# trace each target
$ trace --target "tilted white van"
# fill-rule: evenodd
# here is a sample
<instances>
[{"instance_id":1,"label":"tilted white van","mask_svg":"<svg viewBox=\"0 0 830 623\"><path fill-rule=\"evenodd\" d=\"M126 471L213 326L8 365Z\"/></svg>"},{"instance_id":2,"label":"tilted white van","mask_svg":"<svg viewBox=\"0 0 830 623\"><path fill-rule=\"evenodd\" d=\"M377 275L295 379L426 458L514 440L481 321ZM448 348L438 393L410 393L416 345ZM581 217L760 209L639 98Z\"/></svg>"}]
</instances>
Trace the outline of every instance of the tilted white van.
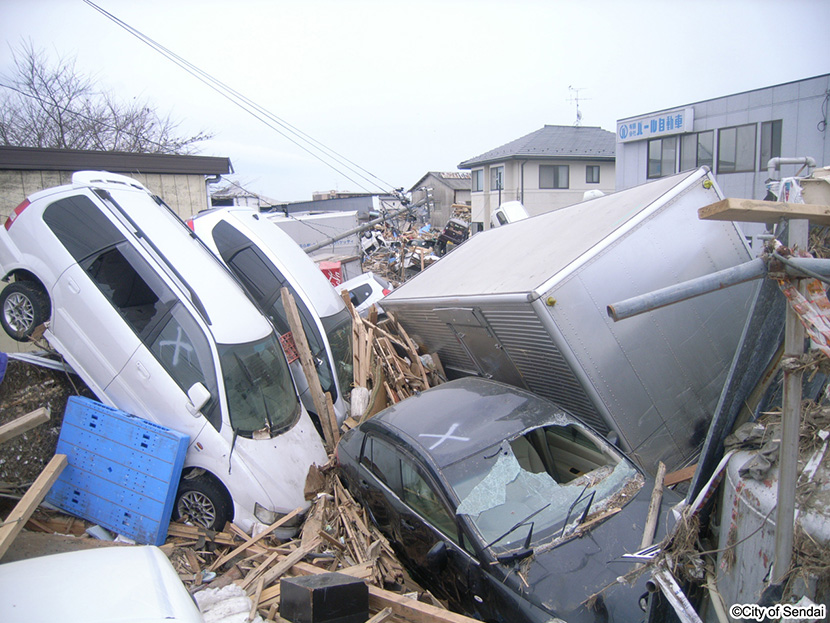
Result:
<instances>
[{"instance_id":1,"label":"tilted white van","mask_svg":"<svg viewBox=\"0 0 830 623\"><path fill-rule=\"evenodd\" d=\"M25 341L40 324L47 323L45 339L59 352L102 402L191 436L172 516L220 529L228 519L247 531L258 521L268 525L298 507L307 508L303 488L310 465L328 460L321 439L298 397L278 337L269 321L253 306L236 280L161 199L131 178L104 172L75 172L71 184L36 192L18 206L0 230L0 277L8 283L0 294L0 323L12 338Z\"/></svg>"},{"instance_id":2,"label":"tilted white van","mask_svg":"<svg viewBox=\"0 0 830 623\"><path fill-rule=\"evenodd\" d=\"M348 416L350 391L353 383L352 341L352 319L342 298L315 263L286 232L254 209L239 207L222 207L204 212L187 221L188 225L240 280L252 299L269 318L279 332L284 335L290 331L281 296L281 287L287 287L294 297L315 365L322 391L331 394L337 420L340 424ZM289 364L306 409L314 414L315 408L301 364L298 360Z\"/></svg>"}]
</instances>

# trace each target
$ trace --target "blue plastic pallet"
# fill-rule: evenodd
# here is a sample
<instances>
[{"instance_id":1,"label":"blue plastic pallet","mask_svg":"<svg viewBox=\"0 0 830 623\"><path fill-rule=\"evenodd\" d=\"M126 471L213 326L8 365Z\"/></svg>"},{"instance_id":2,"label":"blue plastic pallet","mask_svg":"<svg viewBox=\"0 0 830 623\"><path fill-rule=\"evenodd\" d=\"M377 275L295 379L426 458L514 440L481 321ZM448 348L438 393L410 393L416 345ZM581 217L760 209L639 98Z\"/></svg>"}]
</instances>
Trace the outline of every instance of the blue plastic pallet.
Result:
<instances>
[{"instance_id":1,"label":"blue plastic pallet","mask_svg":"<svg viewBox=\"0 0 830 623\"><path fill-rule=\"evenodd\" d=\"M178 485L189 441L189 436L110 407L91 399L72 396L68 400L56 453L67 454L68 464L46 497L46 501L63 510L144 544L162 545L165 541Z\"/></svg>"}]
</instances>

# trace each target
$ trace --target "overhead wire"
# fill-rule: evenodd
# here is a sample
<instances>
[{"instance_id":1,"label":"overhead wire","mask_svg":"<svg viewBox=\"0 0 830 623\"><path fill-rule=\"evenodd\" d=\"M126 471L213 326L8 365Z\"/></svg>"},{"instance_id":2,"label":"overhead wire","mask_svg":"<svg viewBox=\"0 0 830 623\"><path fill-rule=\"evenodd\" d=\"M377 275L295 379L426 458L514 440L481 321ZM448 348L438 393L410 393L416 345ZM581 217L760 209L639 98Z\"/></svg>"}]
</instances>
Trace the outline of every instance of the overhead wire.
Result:
<instances>
[{"instance_id":1,"label":"overhead wire","mask_svg":"<svg viewBox=\"0 0 830 623\"><path fill-rule=\"evenodd\" d=\"M352 177L353 174L385 193L394 194L398 191L393 186L292 125L252 100L149 37L99 6L90 0L83 1L90 6L150 47L172 61L226 99L281 135L292 143L356 185L367 192L373 192ZM335 161L339 166L348 169L352 175L346 173L325 158Z\"/></svg>"}]
</instances>

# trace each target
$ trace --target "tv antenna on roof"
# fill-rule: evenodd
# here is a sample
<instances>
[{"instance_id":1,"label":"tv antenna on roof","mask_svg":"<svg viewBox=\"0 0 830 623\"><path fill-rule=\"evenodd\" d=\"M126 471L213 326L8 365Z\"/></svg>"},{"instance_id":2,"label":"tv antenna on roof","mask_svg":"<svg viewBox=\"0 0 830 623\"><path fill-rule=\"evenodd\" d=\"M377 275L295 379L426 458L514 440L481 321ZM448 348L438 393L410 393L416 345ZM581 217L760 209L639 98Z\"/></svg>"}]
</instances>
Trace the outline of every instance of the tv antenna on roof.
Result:
<instances>
[{"instance_id":1,"label":"tv antenna on roof","mask_svg":"<svg viewBox=\"0 0 830 623\"><path fill-rule=\"evenodd\" d=\"M575 94L568 99L569 102L575 102L576 106L576 119L573 125L578 128L581 124L582 114L579 108L580 97L579 96L579 91L586 89L581 88L575 88L569 85L568 89ZM584 100L589 98L581 98Z\"/></svg>"}]
</instances>

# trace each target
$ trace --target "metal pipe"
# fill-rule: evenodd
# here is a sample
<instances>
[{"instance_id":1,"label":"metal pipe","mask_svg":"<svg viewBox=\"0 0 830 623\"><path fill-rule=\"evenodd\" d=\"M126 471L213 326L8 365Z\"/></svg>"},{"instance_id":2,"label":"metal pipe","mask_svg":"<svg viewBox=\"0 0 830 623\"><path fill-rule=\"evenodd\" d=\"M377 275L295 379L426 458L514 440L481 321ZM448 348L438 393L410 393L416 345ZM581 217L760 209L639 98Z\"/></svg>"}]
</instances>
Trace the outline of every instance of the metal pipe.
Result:
<instances>
[{"instance_id":1,"label":"metal pipe","mask_svg":"<svg viewBox=\"0 0 830 623\"><path fill-rule=\"evenodd\" d=\"M767 272L766 264L763 259L758 258L749 262L694 279L608 305L607 310L608 316L617 321L711 292L744 282L763 277Z\"/></svg>"},{"instance_id":2,"label":"metal pipe","mask_svg":"<svg viewBox=\"0 0 830 623\"><path fill-rule=\"evenodd\" d=\"M748 281L764 277L768 270L764 259L758 258L746 263L658 290L608 305L607 314L615 321L621 320L662 307ZM830 260L814 258L788 258L788 265L782 269L790 276L801 277L806 275L798 269L805 270L820 276L830 277Z\"/></svg>"},{"instance_id":3,"label":"metal pipe","mask_svg":"<svg viewBox=\"0 0 830 623\"><path fill-rule=\"evenodd\" d=\"M815 160L811 157L789 157L785 158L779 157L768 160L768 177L771 179L775 179L775 173L780 169L780 165L791 164L803 164L808 166L808 177L812 172L812 170L817 166Z\"/></svg>"}]
</instances>

